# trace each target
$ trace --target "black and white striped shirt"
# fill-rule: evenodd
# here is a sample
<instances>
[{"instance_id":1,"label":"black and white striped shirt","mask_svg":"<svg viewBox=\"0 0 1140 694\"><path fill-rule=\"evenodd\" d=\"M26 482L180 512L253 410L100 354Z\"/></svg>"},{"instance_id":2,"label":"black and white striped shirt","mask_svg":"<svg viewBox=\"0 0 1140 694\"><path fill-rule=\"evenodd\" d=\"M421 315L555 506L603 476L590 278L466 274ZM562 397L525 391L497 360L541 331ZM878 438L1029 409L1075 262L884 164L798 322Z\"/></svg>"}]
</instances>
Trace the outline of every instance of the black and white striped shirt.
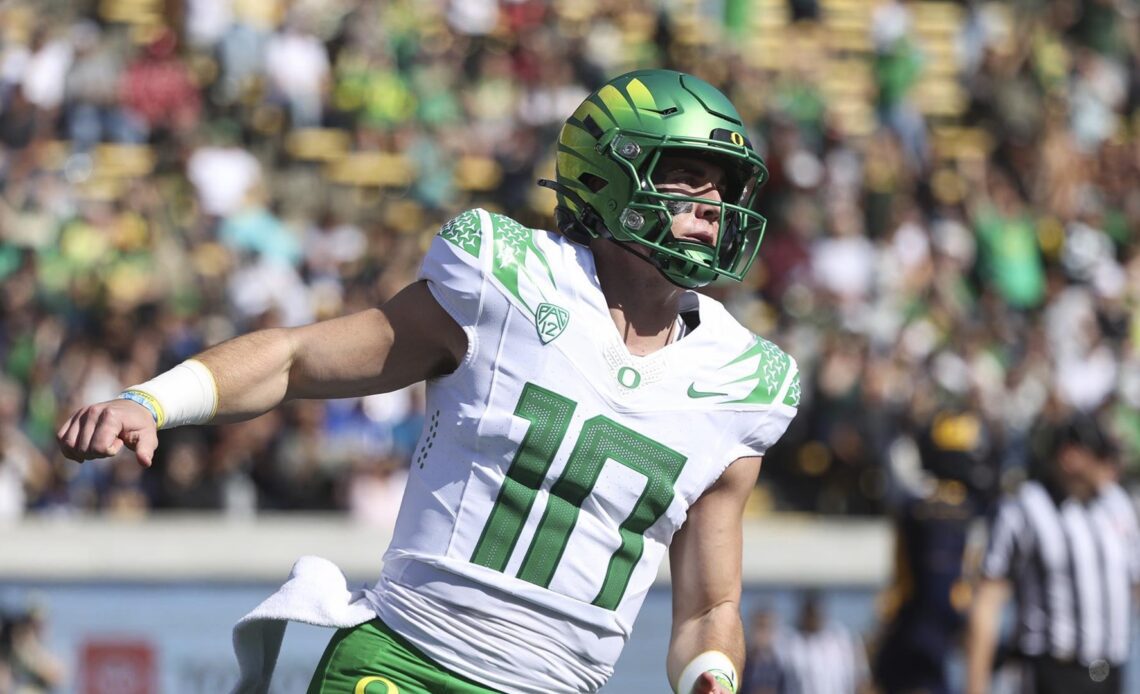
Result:
<instances>
[{"instance_id":1,"label":"black and white striped shirt","mask_svg":"<svg viewBox=\"0 0 1140 694\"><path fill-rule=\"evenodd\" d=\"M1087 665L1102 659L1119 666L1127 660L1130 645L1131 587L1140 581L1140 529L1133 506L1124 491L1114 484L1088 503L1052 495L1042 484L1032 481L1024 483L1015 495L1004 499L992 524L982 570L984 577L1012 579L1017 600L1016 648L1027 656L1049 655L1062 660L1078 660Z\"/></svg>"},{"instance_id":2,"label":"black and white striped shirt","mask_svg":"<svg viewBox=\"0 0 1140 694\"><path fill-rule=\"evenodd\" d=\"M789 694L855 694L870 675L863 640L845 626L838 624L829 624L812 634L793 629L781 636L777 644L777 653L784 666Z\"/></svg>"}]
</instances>

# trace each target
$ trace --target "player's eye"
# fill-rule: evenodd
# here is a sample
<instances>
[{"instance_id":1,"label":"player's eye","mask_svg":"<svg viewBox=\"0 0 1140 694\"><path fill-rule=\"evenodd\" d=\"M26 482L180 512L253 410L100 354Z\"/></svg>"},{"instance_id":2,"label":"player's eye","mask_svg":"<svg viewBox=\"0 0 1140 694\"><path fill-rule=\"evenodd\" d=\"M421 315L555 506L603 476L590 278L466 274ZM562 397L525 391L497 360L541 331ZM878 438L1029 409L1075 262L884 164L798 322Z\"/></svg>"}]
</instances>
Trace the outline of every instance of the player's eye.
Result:
<instances>
[{"instance_id":1,"label":"player's eye","mask_svg":"<svg viewBox=\"0 0 1140 694\"><path fill-rule=\"evenodd\" d=\"M680 185L695 186L700 183L700 179L696 173L683 169L672 169L664 172L660 175L655 177L655 182L659 185Z\"/></svg>"}]
</instances>

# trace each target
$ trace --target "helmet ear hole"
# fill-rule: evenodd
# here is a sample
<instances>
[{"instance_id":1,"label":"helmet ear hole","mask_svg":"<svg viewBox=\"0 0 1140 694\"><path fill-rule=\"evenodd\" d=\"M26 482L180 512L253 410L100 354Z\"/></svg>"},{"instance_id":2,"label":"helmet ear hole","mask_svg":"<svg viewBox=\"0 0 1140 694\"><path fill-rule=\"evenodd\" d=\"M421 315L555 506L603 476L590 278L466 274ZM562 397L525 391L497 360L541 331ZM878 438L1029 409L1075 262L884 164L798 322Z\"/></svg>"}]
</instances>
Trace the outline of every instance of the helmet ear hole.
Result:
<instances>
[{"instance_id":1,"label":"helmet ear hole","mask_svg":"<svg viewBox=\"0 0 1140 694\"><path fill-rule=\"evenodd\" d=\"M577 179L586 186L593 194L598 192L608 185L608 181L601 177L588 172L586 172L581 174Z\"/></svg>"},{"instance_id":2,"label":"helmet ear hole","mask_svg":"<svg viewBox=\"0 0 1140 694\"><path fill-rule=\"evenodd\" d=\"M588 133L596 139L601 139L604 134L603 130L597 123L592 116L587 116L582 120L582 125Z\"/></svg>"}]
</instances>

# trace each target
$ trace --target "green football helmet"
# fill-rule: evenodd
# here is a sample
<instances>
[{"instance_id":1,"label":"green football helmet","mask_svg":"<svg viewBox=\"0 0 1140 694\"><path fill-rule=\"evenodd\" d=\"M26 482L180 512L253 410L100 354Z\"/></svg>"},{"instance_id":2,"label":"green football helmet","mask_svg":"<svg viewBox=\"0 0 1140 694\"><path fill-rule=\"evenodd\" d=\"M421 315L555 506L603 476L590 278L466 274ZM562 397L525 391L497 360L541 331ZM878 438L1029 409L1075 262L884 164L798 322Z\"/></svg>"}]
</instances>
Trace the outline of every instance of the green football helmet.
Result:
<instances>
[{"instance_id":1,"label":"green football helmet","mask_svg":"<svg viewBox=\"0 0 1140 694\"><path fill-rule=\"evenodd\" d=\"M556 220L562 233L576 242L585 243L594 238L608 238L622 245L636 244L649 249L648 258L669 281L686 288L701 287L722 276L741 281L755 259L767 220L754 210L759 186L768 178L767 168L748 140L740 115L726 97L713 86L695 76L668 70L636 70L613 79L587 98L564 125L559 136L556 163L556 181L539 181L557 192ZM694 157L715 162L724 169L728 186L721 202L660 192L654 187L655 170L664 155ZM720 206L719 231L716 246L678 239L671 234L673 215L697 202Z\"/></svg>"}]
</instances>

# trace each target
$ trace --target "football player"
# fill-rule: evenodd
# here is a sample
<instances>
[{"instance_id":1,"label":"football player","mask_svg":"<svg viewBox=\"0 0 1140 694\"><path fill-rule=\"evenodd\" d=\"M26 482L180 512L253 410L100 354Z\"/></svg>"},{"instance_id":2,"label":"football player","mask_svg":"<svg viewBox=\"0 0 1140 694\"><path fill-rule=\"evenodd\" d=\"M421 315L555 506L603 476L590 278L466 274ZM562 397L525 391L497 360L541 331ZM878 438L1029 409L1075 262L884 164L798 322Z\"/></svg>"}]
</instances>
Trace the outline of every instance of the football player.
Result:
<instances>
[{"instance_id":1,"label":"football player","mask_svg":"<svg viewBox=\"0 0 1140 694\"><path fill-rule=\"evenodd\" d=\"M376 587L353 595L316 577L329 567L300 561L289 584L243 622L295 618L339 627L314 674L310 692L593 692L607 682L667 550L670 554L674 612L666 675L677 693L734 693L744 651L740 609L743 510L767 448L781 436L797 409L800 382L794 359L736 322L719 302L692 291L720 278L740 281L755 259L766 221L754 207L767 172L736 110L722 93L694 75L644 69L616 77L590 96L565 123L557 144L556 180L540 182L557 192L556 231L526 228L509 217L479 209L462 213L443 226L423 261L419 279L379 308L299 328L259 331L225 342L108 402L77 410L58 432L62 451L77 461L114 454L125 444L147 466L155 452L158 428L251 418L293 398L353 398L427 381L426 420L391 543ZM264 689L279 644L242 646L251 631L239 624L235 633L245 692Z\"/></svg>"}]
</instances>

